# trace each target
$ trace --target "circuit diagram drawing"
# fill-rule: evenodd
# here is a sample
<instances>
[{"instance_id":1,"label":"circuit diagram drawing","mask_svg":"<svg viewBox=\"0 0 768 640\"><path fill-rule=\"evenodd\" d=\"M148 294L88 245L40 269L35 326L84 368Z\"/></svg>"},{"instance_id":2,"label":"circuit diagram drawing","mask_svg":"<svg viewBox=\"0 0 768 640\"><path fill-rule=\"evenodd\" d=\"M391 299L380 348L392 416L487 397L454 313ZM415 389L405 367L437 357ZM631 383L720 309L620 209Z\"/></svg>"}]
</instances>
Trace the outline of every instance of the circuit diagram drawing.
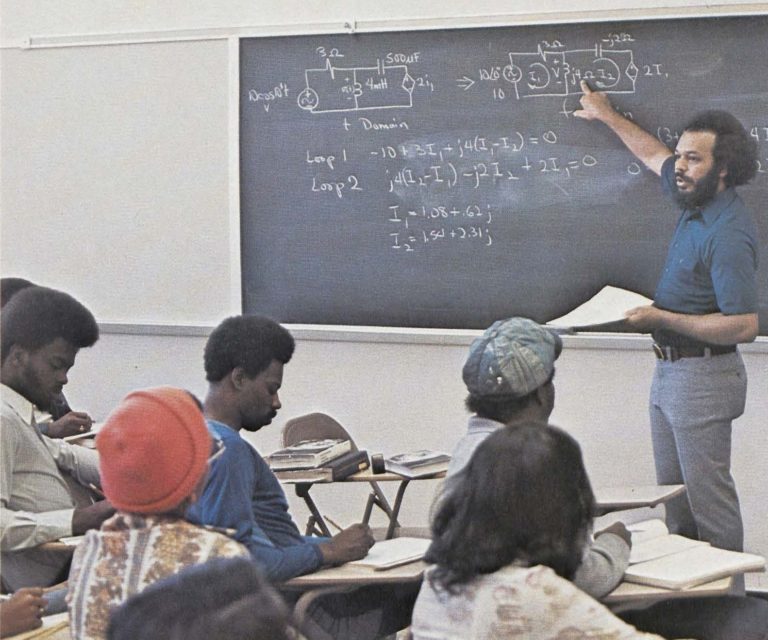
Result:
<instances>
[{"instance_id":1,"label":"circuit diagram drawing","mask_svg":"<svg viewBox=\"0 0 768 640\"><path fill-rule=\"evenodd\" d=\"M358 111L372 109L411 108L413 91L416 84L414 79L409 73L407 65L386 65L379 58L375 66L353 66L347 67L335 66L329 58L323 68L306 69L304 73L306 86L298 95L297 100L299 107L313 113Z\"/></svg>"},{"instance_id":2,"label":"circuit diagram drawing","mask_svg":"<svg viewBox=\"0 0 768 640\"><path fill-rule=\"evenodd\" d=\"M605 49L598 43L593 48L587 49L554 50L546 49L540 46L537 52L509 53L509 64L504 67L502 73L505 80L514 85L517 99L542 96L554 96L561 97L582 93L579 84L581 80L586 80L592 84L594 89L609 93L634 93L639 70L635 64L632 50Z\"/></svg>"}]
</instances>

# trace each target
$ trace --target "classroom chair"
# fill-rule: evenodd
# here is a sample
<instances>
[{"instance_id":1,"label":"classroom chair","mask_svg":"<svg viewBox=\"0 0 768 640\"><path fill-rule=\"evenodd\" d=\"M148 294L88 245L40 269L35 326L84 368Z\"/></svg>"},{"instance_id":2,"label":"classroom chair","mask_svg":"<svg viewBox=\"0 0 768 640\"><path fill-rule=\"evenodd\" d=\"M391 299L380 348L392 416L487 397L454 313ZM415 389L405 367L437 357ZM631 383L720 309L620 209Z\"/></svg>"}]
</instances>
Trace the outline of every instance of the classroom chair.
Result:
<instances>
[{"instance_id":1,"label":"classroom chair","mask_svg":"<svg viewBox=\"0 0 768 640\"><path fill-rule=\"evenodd\" d=\"M337 421L329 415L319 412L315 412L292 418L286 421L281 433L282 446L286 447L294 445L305 440L336 438L349 440L354 451L358 450L356 443L347 430ZM392 509L384 493L376 481L370 481L371 490L366 505L362 521L368 525L374 505L382 509L391 518ZM306 531L306 535L310 535L315 529L315 516L309 515Z\"/></svg>"}]
</instances>

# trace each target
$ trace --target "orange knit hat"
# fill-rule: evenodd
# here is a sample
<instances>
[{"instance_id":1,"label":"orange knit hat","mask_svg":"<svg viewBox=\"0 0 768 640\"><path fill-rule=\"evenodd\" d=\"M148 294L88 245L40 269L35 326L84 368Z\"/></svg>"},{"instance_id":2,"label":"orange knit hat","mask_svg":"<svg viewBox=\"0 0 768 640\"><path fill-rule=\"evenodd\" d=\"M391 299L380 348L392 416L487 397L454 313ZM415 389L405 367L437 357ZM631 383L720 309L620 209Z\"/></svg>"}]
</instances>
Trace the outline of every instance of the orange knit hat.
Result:
<instances>
[{"instance_id":1,"label":"orange knit hat","mask_svg":"<svg viewBox=\"0 0 768 640\"><path fill-rule=\"evenodd\" d=\"M192 397L184 390L167 387L161 387L131 392L110 415L95 439L100 458L100 470L102 486L106 497L117 509L137 513L160 513L172 510L189 496L206 470L212 444L212 440L201 412Z\"/></svg>"}]
</instances>

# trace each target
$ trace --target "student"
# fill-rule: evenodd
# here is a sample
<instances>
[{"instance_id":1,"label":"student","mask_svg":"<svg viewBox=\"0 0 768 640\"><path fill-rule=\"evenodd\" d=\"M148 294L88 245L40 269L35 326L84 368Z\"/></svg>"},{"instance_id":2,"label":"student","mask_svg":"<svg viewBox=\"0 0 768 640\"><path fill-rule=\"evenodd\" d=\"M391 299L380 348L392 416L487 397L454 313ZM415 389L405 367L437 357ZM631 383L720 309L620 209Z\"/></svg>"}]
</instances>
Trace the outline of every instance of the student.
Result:
<instances>
[{"instance_id":1,"label":"student","mask_svg":"<svg viewBox=\"0 0 768 640\"><path fill-rule=\"evenodd\" d=\"M10 277L4 277L0 279L0 308L3 308L14 295L20 291L30 287L35 286L34 283L22 278Z\"/></svg>"},{"instance_id":2,"label":"student","mask_svg":"<svg viewBox=\"0 0 768 640\"><path fill-rule=\"evenodd\" d=\"M606 94L594 91L582 80L581 108L574 116L605 123L640 161L661 178L662 188L681 210L664 269L655 292L653 304L628 311L626 320L635 330L653 333L657 361L651 390L650 417L657 479L660 484L686 483L686 494L667 503L667 519L670 531L709 542L715 546L740 551L743 547L743 527L738 498L730 468L732 422L744 412L747 377L737 345L754 340L758 332L757 256L758 244L755 220L734 188L751 181L757 170L756 144L736 118L725 111L706 111L695 116L684 128L673 154L660 140L617 112L612 106Z\"/></svg>"},{"instance_id":3,"label":"student","mask_svg":"<svg viewBox=\"0 0 768 640\"><path fill-rule=\"evenodd\" d=\"M290 626L290 612L280 597L261 575L252 561L241 558L211 560L206 563L185 569L175 575L159 581L132 597L111 616L107 636L108 640L287 640L295 637Z\"/></svg>"},{"instance_id":4,"label":"student","mask_svg":"<svg viewBox=\"0 0 768 640\"><path fill-rule=\"evenodd\" d=\"M39 587L21 589L13 594L9 599L0 602L0 638L4 638L35 629L42 625L41 618L45 609L46 601L43 597L43 589Z\"/></svg>"},{"instance_id":5,"label":"student","mask_svg":"<svg viewBox=\"0 0 768 640\"><path fill-rule=\"evenodd\" d=\"M467 463L476 448L491 434L507 425L530 421L546 423L554 407L555 393L554 383L555 363L562 349L562 342L559 336L529 319L516 317L496 322L472 343L463 371L463 378L469 392L465 406L474 413L469 419L467 433L455 446L447 475L450 483ZM585 556L574 577L575 584L591 595L597 598L607 595L619 584L628 565L630 546L630 536L623 524L617 523L607 529L596 533L594 542L585 546Z\"/></svg>"},{"instance_id":6,"label":"student","mask_svg":"<svg viewBox=\"0 0 768 640\"><path fill-rule=\"evenodd\" d=\"M243 546L220 533L185 522L184 513L202 489L214 443L209 433L202 414L191 395L180 389L162 387L131 392L110 416L96 438L96 444L101 456L100 464L104 493L119 511L96 531L89 531L73 556L68 597L72 640L97 640L105 637L110 612L132 595L141 591L147 586L186 567L219 557L249 557Z\"/></svg>"},{"instance_id":7,"label":"student","mask_svg":"<svg viewBox=\"0 0 768 640\"><path fill-rule=\"evenodd\" d=\"M98 471L98 454L94 451L47 438L40 433L35 420L36 411L61 392L79 349L93 345L98 337L98 328L92 315L82 304L63 292L41 287L31 287L15 294L2 310L2 321L0 381L2 385L2 413L0 417L0 548L2 552L2 583L7 591L26 586L49 586L66 579L69 562L69 555L40 549L39 545L66 536L77 535L97 526L114 511L108 501L77 507L65 475L69 475L83 487L100 483Z\"/></svg>"},{"instance_id":8,"label":"student","mask_svg":"<svg viewBox=\"0 0 768 640\"><path fill-rule=\"evenodd\" d=\"M449 484L432 521L433 541L424 559L436 565L427 570L413 613L412 630L414 640L441 638L467 640L484 638L542 640L558 637L625 638L652 638L629 626L570 582L581 562L588 539L595 503L578 444L560 429L534 422L525 422L499 428L480 444L455 483Z\"/></svg>"},{"instance_id":9,"label":"student","mask_svg":"<svg viewBox=\"0 0 768 640\"><path fill-rule=\"evenodd\" d=\"M202 523L236 530L235 537L247 547L270 580L280 582L325 566L363 558L374 542L367 525L357 524L330 539L302 536L291 518L283 489L263 458L239 433L243 430L254 433L270 423L281 406L278 395L282 382L283 368L293 355L294 341L288 331L270 319L258 316L237 316L224 321L211 333L205 348L205 369L209 387L204 406L210 429L227 449L212 467L205 491L190 513L192 518Z\"/></svg>"},{"instance_id":10,"label":"student","mask_svg":"<svg viewBox=\"0 0 768 640\"><path fill-rule=\"evenodd\" d=\"M462 479L462 471L480 444L492 434L505 427L529 421L545 424L553 410L555 398L554 382L555 362L560 355L562 344L560 337L529 319L513 318L494 323L482 336L473 342L463 370L463 377L469 392L465 405L475 414L470 417L467 434L456 445L448 472L449 486ZM674 637L693 637L711 640L763 640L763 630L768 628L768 603L754 598L722 597L718 598L695 598L685 602L677 600L636 612L622 613L621 617L639 629ZM612 590L621 580L628 562L629 538L625 526L618 524L596 534L573 578L574 584L593 597L600 598Z\"/></svg>"},{"instance_id":11,"label":"student","mask_svg":"<svg viewBox=\"0 0 768 640\"><path fill-rule=\"evenodd\" d=\"M41 415L47 417L46 413L50 415L50 420L37 420L39 431L51 438L61 438L89 431L93 423L92 419L87 413L79 411L72 411L63 393L61 393L50 399L48 407L41 407ZM0 287L1 307L5 307L6 303L19 291L35 286L33 282L20 278L10 278L0 278Z\"/></svg>"},{"instance_id":12,"label":"student","mask_svg":"<svg viewBox=\"0 0 768 640\"><path fill-rule=\"evenodd\" d=\"M281 485L261 455L241 436L241 431L256 432L271 422L281 407L278 392L282 384L284 366L291 360L295 342L287 330L269 318L256 315L243 315L225 319L209 336L204 355L206 376L209 384L204 407L210 430L227 446L224 454L214 463L203 495L189 513L194 522L235 529L235 537L245 545L270 581L281 582L296 576L313 572L324 566L339 564L364 557L374 542L369 526L355 523L332 538L302 536L288 511L288 503ZM362 588L347 594L329 597L309 615L316 637L352 638L362 640L392 633L407 626L416 589Z\"/></svg>"}]
</instances>

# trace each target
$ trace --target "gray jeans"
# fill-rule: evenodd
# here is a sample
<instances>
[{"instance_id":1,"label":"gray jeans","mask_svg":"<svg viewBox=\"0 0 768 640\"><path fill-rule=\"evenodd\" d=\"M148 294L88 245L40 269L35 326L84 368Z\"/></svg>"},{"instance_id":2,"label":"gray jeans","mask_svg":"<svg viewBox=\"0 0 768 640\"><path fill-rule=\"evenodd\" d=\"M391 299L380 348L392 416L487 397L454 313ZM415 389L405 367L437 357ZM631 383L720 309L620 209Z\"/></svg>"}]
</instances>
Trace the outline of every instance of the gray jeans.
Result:
<instances>
[{"instance_id":1,"label":"gray jeans","mask_svg":"<svg viewBox=\"0 0 768 640\"><path fill-rule=\"evenodd\" d=\"M674 362L658 361L654 375L650 398L650 418L657 479L659 484L686 483L686 494L666 504L667 522L671 532L707 541L718 548L743 550L743 526L735 484L730 470L732 421L743 413L746 399L747 376L741 356L737 352L709 357L683 358Z\"/></svg>"}]
</instances>

